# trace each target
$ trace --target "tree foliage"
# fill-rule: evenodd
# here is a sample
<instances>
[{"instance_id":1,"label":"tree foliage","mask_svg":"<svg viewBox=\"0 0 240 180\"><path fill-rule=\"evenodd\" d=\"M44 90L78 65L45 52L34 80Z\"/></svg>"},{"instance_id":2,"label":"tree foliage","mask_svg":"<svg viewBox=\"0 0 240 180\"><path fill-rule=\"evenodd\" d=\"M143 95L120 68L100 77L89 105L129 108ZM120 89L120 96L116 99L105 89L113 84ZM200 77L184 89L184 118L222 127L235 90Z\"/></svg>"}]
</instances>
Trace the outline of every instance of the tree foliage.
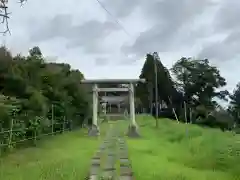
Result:
<instances>
[{"instance_id":1,"label":"tree foliage","mask_svg":"<svg viewBox=\"0 0 240 180\"><path fill-rule=\"evenodd\" d=\"M174 64L170 70L171 71L171 75L167 68L163 66L156 52L152 54L147 54L146 59L139 78L145 78L147 83L145 84L139 84L136 89L137 95L141 101L144 107L149 112L154 113L154 107L151 111L152 104L155 103L155 89L156 85L155 80L155 76L157 75L158 99L160 103L164 102L169 107L162 112L160 108L160 116L165 115L168 117L174 118L173 111L177 117L177 118L183 121L202 124L213 127L219 127L222 129L228 128L232 126L232 116L224 109L220 107L216 100L217 99L224 100L226 101L229 95L227 90L220 91L226 84L226 79L222 77L218 68L210 64L208 59L196 59L183 57ZM237 95L240 91L237 89L232 97L232 104L237 103ZM155 75L154 64L156 64L157 70Z\"/></svg>"},{"instance_id":2,"label":"tree foliage","mask_svg":"<svg viewBox=\"0 0 240 180\"><path fill-rule=\"evenodd\" d=\"M202 104L210 106L214 105L212 98L216 96L223 99L227 95L226 91L216 92L216 89L222 87L226 85L226 81L220 74L219 70L215 67L210 65L208 59L201 60L197 60L190 58L182 58L174 64L171 70L173 74L176 79L176 84L179 89L183 92L185 96L185 100L188 103L193 103L194 105L198 104Z\"/></svg>"},{"instance_id":3,"label":"tree foliage","mask_svg":"<svg viewBox=\"0 0 240 180\"><path fill-rule=\"evenodd\" d=\"M26 139L33 139L36 143L36 138L47 133L61 132L66 126L70 129L82 125L83 121L91 115L91 98L88 93L91 87L81 85L80 82L84 77L82 73L78 70L71 69L70 64L58 63L47 63L39 47L33 47L27 56L19 55L13 56L6 47L0 47L0 54L0 143L7 145L8 149L18 147L19 143L12 143ZM207 59L202 60L198 60L190 58L182 58L175 63L169 71L162 63L157 53L146 54L146 59L141 72L140 77L146 79L146 83L140 83L136 85L136 109L141 110L140 106L144 108L149 113L155 114L153 106L156 98L155 87L157 86L157 98L162 105L166 104L167 108L160 108L160 116L165 116L175 120L176 116L180 121L186 121L212 127L219 127L222 129L228 129L233 127L233 122L240 125L240 84L238 84L232 96L226 91L218 91L219 88L223 89L227 82L221 75L217 67L212 66ZM220 107L216 101L216 97L225 101L229 95L231 100L228 111ZM103 87L117 87L117 84L102 84ZM120 93L113 93L112 95L123 95ZM154 82L157 75L157 84Z\"/></svg>"},{"instance_id":4,"label":"tree foliage","mask_svg":"<svg viewBox=\"0 0 240 180\"><path fill-rule=\"evenodd\" d=\"M240 124L240 84L239 82L236 86L236 87L232 95L230 95L230 100L231 98L230 104L228 109L231 114L234 118L235 122L238 124Z\"/></svg>"},{"instance_id":5,"label":"tree foliage","mask_svg":"<svg viewBox=\"0 0 240 180\"><path fill-rule=\"evenodd\" d=\"M145 106L145 108L149 108L151 103L154 102L155 96L155 87L157 86L158 89L158 94L160 99L164 100L165 102L169 103L168 96L173 96L171 95L174 91L174 88L173 83L169 74L166 68L162 65L161 61L157 60L156 59L157 73L157 85L156 84L155 82L154 65L155 62L153 54L147 54L146 56L146 60L143 66L141 73L139 77L142 78L146 79L146 83L140 84L138 86L136 90L136 92L140 97L141 100Z\"/></svg>"},{"instance_id":6,"label":"tree foliage","mask_svg":"<svg viewBox=\"0 0 240 180\"><path fill-rule=\"evenodd\" d=\"M87 91L84 86L79 83L84 77L80 71L71 69L70 64L51 63L47 63L44 58L39 47L34 47L29 50L29 56L24 56L20 55L14 56L4 47L0 47L0 132L7 130L12 129L11 141L16 141L25 138L31 138L37 134L39 136L44 133L53 133L60 130L66 126L73 128L82 124L84 119L89 116L90 111L89 110L90 106ZM0 134L0 140L2 144L9 143L10 132Z\"/></svg>"}]
</instances>

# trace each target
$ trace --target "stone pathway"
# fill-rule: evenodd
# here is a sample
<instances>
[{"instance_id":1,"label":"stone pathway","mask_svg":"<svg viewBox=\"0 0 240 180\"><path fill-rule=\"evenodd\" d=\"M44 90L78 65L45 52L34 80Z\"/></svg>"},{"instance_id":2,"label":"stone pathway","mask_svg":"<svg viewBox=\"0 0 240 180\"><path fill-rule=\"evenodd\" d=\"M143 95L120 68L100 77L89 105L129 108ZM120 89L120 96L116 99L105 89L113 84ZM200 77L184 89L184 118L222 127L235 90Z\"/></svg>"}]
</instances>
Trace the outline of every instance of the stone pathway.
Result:
<instances>
[{"instance_id":1,"label":"stone pathway","mask_svg":"<svg viewBox=\"0 0 240 180\"><path fill-rule=\"evenodd\" d=\"M100 147L97 151L92 159L92 161L89 174L89 180L132 180L133 178L132 170L131 168L131 164L128 158L128 153L127 146L125 140L123 136L118 130L116 127L112 127L109 131Z\"/></svg>"}]
</instances>

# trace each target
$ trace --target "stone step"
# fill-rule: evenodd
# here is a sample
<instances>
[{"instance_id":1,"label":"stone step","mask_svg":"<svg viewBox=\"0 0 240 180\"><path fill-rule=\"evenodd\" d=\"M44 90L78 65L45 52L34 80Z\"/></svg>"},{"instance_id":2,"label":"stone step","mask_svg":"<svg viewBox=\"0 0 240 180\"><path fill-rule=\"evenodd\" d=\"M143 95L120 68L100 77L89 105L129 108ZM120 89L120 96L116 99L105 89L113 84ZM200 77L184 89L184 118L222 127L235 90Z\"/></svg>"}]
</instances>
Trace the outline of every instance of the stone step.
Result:
<instances>
[{"instance_id":1,"label":"stone step","mask_svg":"<svg viewBox=\"0 0 240 180\"><path fill-rule=\"evenodd\" d=\"M131 176L121 176L120 174L119 180L133 180L133 177Z\"/></svg>"},{"instance_id":2,"label":"stone step","mask_svg":"<svg viewBox=\"0 0 240 180\"><path fill-rule=\"evenodd\" d=\"M100 170L100 166L96 165L98 166L92 165L94 166L91 166L90 172L90 176L95 176L99 174Z\"/></svg>"},{"instance_id":3,"label":"stone step","mask_svg":"<svg viewBox=\"0 0 240 180\"><path fill-rule=\"evenodd\" d=\"M113 155L109 156L107 156L105 164L103 168L103 172L102 174L103 178L108 179L110 179L114 177L116 172L115 163L116 165L116 159L115 155L111 156Z\"/></svg>"},{"instance_id":4,"label":"stone step","mask_svg":"<svg viewBox=\"0 0 240 180\"><path fill-rule=\"evenodd\" d=\"M98 159L92 159L91 165L94 166L99 166L100 168L100 158Z\"/></svg>"},{"instance_id":5,"label":"stone step","mask_svg":"<svg viewBox=\"0 0 240 180\"><path fill-rule=\"evenodd\" d=\"M118 161L120 161L120 166L123 165L130 165L131 164L128 158L123 158L125 159L122 158Z\"/></svg>"},{"instance_id":6,"label":"stone step","mask_svg":"<svg viewBox=\"0 0 240 180\"><path fill-rule=\"evenodd\" d=\"M132 176L133 172L132 174L132 169L129 167L121 166L120 169L120 176Z\"/></svg>"},{"instance_id":7,"label":"stone step","mask_svg":"<svg viewBox=\"0 0 240 180\"><path fill-rule=\"evenodd\" d=\"M99 180L99 176L97 175L90 175L88 179L91 180Z\"/></svg>"}]
</instances>

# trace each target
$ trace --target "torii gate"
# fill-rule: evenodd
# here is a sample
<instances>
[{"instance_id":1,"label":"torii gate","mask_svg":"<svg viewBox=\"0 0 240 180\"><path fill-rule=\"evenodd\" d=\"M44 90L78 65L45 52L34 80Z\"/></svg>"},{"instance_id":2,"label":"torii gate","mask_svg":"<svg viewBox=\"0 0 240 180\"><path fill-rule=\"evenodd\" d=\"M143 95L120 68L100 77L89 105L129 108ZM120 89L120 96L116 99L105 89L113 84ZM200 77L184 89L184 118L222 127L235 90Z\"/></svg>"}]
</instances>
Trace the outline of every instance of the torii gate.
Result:
<instances>
[{"instance_id":1,"label":"torii gate","mask_svg":"<svg viewBox=\"0 0 240 180\"><path fill-rule=\"evenodd\" d=\"M131 137L138 137L139 135L137 131L137 125L135 119L135 113L134 88L134 84L135 84L139 82L145 83L145 79L92 79L90 80L82 80L81 83L90 84L94 85L93 86L93 109L92 122L92 126L89 132L90 137L91 136L98 136L100 133L98 125L98 92L129 92L130 114L130 124L129 126L127 135ZM128 84L128 87L112 88L98 88L98 84Z\"/></svg>"}]
</instances>

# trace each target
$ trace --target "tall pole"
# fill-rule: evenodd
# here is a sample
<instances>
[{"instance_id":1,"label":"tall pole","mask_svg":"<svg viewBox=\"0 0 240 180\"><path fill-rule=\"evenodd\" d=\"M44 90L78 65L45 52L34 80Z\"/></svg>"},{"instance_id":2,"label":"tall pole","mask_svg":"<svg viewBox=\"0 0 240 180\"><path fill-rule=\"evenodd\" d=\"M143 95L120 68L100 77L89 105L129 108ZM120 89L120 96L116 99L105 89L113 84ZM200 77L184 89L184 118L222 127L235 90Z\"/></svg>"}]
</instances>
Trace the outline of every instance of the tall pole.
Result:
<instances>
[{"instance_id":1,"label":"tall pole","mask_svg":"<svg viewBox=\"0 0 240 180\"><path fill-rule=\"evenodd\" d=\"M51 123L52 135L53 137L54 127L54 105L52 103L52 107L51 112L52 110L51 114L52 118L51 116Z\"/></svg>"},{"instance_id":2,"label":"tall pole","mask_svg":"<svg viewBox=\"0 0 240 180\"><path fill-rule=\"evenodd\" d=\"M154 68L155 84L155 113L156 123L156 127L158 127L158 84L157 69L157 63L156 52L153 53L154 63Z\"/></svg>"},{"instance_id":3,"label":"tall pole","mask_svg":"<svg viewBox=\"0 0 240 180\"><path fill-rule=\"evenodd\" d=\"M151 82L147 84L148 86L149 100L149 102L150 114L153 115L153 82L152 84Z\"/></svg>"}]
</instances>

